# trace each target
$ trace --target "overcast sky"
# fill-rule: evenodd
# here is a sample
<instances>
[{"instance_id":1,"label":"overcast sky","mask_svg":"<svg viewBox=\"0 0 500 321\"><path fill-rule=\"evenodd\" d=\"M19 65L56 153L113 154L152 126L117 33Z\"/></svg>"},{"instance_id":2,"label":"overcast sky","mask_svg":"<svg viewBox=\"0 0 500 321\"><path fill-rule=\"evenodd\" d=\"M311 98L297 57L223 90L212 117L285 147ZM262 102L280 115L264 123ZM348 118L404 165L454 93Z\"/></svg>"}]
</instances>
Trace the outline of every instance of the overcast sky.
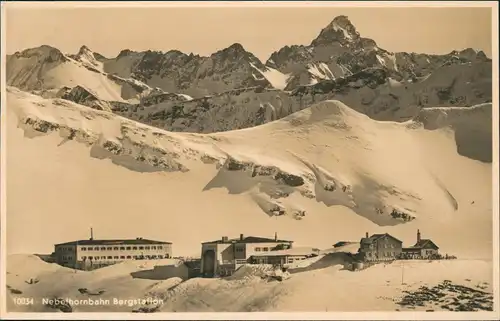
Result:
<instances>
[{"instance_id":1,"label":"overcast sky","mask_svg":"<svg viewBox=\"0 0 500 321\"><path fill-rule=\"evenodd\" d=\"M362 36L374 39L380 47L390 51L445 53L470 47L481 50L491 57L492 47L492 10L488 8L380 8L344 8L336 7L288 8L280 7L184 8L175 7L153 8L55 8L45 4L44 8L6 6L6 49L9 54L25 49L45 44L53 46L67 53L76 53L82 44L108 57L115 57L122 49L167 51L172 49L206 55L238 42L262 60L267 60L272 52L286 45L299 44L309 44L332 19L339 15L347 15Z\"/></svg>"}]
</instances>

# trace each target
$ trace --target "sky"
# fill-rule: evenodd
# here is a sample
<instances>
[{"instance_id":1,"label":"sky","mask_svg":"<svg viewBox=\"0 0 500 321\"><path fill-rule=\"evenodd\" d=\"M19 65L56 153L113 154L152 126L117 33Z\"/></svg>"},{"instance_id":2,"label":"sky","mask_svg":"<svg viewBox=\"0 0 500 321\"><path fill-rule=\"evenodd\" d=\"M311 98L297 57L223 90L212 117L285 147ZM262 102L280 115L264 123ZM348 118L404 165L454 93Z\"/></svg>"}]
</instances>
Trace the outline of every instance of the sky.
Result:
<instances>
[{"instance_id":1,"label":"sky","mask_svg":"<svg viewBox=\"0 0 500 321\"><path fill-rule=\"evenodd\" d=\"M137 51L150 50L166 51L175 49L188 53L208 55L238 42L264 62L275 51L286 45L299 44L308 45L333 18L339 15L347 15L362 36L374 39L380 47L393 52L400 51L439 54L470 47L482 50L490 57L492 53L492 8L386 7L369 8L363 7L245 7L197 7L183 8L175 7L153 8L87 8L57 8L47 5L43 7L14 6L6 3L6 50L8 54L45 44L53 46L66 53L76 53L83 44L107 57L115 57L123 48Z\"/></svg>"}]
</instances>

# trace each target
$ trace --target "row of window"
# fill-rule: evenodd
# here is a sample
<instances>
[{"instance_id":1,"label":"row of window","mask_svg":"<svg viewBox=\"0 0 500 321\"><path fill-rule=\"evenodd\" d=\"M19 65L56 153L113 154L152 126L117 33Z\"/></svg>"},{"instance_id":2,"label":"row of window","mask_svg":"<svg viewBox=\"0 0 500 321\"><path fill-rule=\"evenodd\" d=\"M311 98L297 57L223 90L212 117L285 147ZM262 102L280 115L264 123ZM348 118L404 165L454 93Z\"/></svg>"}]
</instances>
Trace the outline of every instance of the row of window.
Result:
<instances>
[{"instance_id":1,"label":"row of window","mask_svg":"<svg viewBox=\"0 0 500 321\"><path fill-rule=\"evenodd\" d=\"M395 245L393 244L383 244L383 248L395 248ZM373 249L374 248L374 244L370 244L370 249Z\"/></svg>"},{"instance_id":2,"label":"row of window","mask_svg":"<svg viewBox=\"0 0 500 321\"><path fill-rule=\"evenodd\" d=\"M303 257L299 257L293 258L294 257L286 259L288 264L293 263L297 261L305 260L307 258ZM260 264L266 264L268 263L268 259L266 258L262 258L255 260Z\"/></svg>"},{"instance_id":3,"label":"row of window","mask_svg":"<svg viewBox=\"0 0 500 321\"><path fill-rule=\"evenodd\" d=\"M107 251L114 250L162 250L163 246L122 246L118 247L82 247L81 250L84 251L104 251L109 250Z\"/></svg>"},{"instance_id":4,"label":"row of window","mask_svg":"<svg viewBox=\"0 0 500 321\"><path fill-rule=\"evenodd\" d=\"M270 251L270 248L266 247L261 247L263 248L257 247L255 249L256 252L265 251ZM238 252L244 252L245 250L245 248L241 247L236 247L235 251Z\"/></svg>"},{"instance_id":5,"label":"row of window","mask_svg":"<svg viewBox=\"0 0 500 321\"><path fill-rule=\"evenodd\" d=\"M62 259L64 261L70 261L74 258L71 256L63 256Z\"/></svg>"},{"instance_id":6,"label":"row of window","mask_svg":"<svg viewBox=\"0 0 500 321\"><path fill-rule=\"evenodd\" d=\"M132 256L127 256L82 256L82 260L88 260L86 259L93 260L115 260L122 259L120 260L129 259L138 259L142 258L149 259L158 259L169 258L169 255L164 256L162 255L154 255L138 256L136 255Z\"/></svg>"},{"instance_id":7,"label":"row of window","mask_svg":"<svg viewBox=\"0 0 500 321\"><path fill-rule=\"evenodd\" d=\"M383 252L382 255L384 257L392 257L396 256L396 252ZM368 252L368 256L372 257L371 256L373 255L374 257L376 254L377 253Z\"/></svg>"},{"instance_id":8,"label":"row of window","mask_svg":"<svg viewBox=\"0 0 500 321\"><path fill-rule=\"evenodd\" d=\"M162 250L163 246L160 245L156 246L131 246L109 247L100 246L102 247L81 247L82 252L83 251L92 251L119 250ZM61 251L74 251L74 247L59 247L58 250Z\"/></svg>"}]
</instances>

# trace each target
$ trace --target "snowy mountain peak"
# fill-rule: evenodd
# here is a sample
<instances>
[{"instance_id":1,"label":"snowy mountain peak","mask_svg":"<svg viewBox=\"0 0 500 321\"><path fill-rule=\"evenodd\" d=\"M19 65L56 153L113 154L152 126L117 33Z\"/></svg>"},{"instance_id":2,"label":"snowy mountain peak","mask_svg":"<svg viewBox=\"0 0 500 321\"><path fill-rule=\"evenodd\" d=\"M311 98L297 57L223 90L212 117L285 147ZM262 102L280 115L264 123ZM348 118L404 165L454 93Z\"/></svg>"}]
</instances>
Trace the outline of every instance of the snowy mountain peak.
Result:
<instances>
[{"instance_id":1,"label":"snowy mountain peak","mask_svg":"<svg viewBox=\"0 0 500 321\"><path fill-rule=\"evenodd\" d=\"M260 60L250 52L246 50L240 43L235 43L230 46L219 51L213 54L212 54L211 58L219 62L234 61L234 62L242 60L252 64L259 68L264 68L264 66Z\"/></svg>"},{"instance_id":2,"label":"snowy mountain peak","mask_svg":"<svg viewBox=\"0 0 500 321\"><path fill-rule=\"evenodd\" d=\"M467 48L460 51L456 51L451 55L455 55L461 58L462 58L473 61L475 60L484 61L490 61L490 60L483 51L478 50L471 48Z\"/></svg>"},{"instance_id":3,"label":"snowy mountain peak","mask_svg":"<svg viewBox=\"0 0 500 321\"><path fill-rule=\"evenodd\" d=\"M91 68L95 68L100 66L100 63L96 58L93 51L89 49L86 45L82 45L77 54L75 55L70 55L69 57L75 60L80 62L84 65Z\"/></svg>"},{"instance_id":4,"label":"snowy mountain peak","mask_svg":"<svg viewBox=\"0 0 500 321\"><path fill-rule=\"evenodd\" d=\"M170 50L164 54L165 58L173 58L189 56L187 54L178 50Z\"/></svg>"},{"instance_id":5,"label":"snowy mountain peak","mask_svg":"<svg viewBox=\"0 0 500 321\"><path fill-rule=\"evenodd\" d=\"M231 50L239 52L245 52L244 46L239 43L235 43L233 44L226 49Z\"/></svg>"},{"instance_id":6,"label":"snowy mountain peak","mask_svg":"<svg viewBox=\"0 0 500 321\"><path fill-rule=\"evenodd\" d=\"M329 25L329 27L338 28L340 28L344 29L349 32L350 35L358 35L359 37L359 33L357 32L355 27L348 18L347 16L343 15L335 17Z\"/></svg>"},{"instance_id":7,"label":"snowy mountain peak","mask_svg":"<svg viewBox=\"0 0 500 321\"><path fill-rule=\"evenodd\" d=\"M79 50L78 54L82 55L83 54L91 54L92 52L86 45L82 45Z\"/></svg>"},{"instance_id":8,"label":"snowy mountain peak","mask_svg":"<svg viewBox=\"0 0 500 321\"><path fill-rule=\"evenodd\" d=\"M348 16L344 15L341 15L336 17L332 20L332 24L333 23L343 26L352 25L351 21L349 20Z\"/></svg>"},{"instance_id":9,"label":"snowy mountain peak","mask_svg":"<svg viewBox=\"0 0 500 321\"><path fill-rule=\"evenodd\" d=\"M240 56L245 56L252 55L251 53L245 50L243 46L239 43L234 43L234 44L215 53L211 56L219 56L224 55L237 57Z\"/></svg>"},{"instance_id":10,"label":"snowy mountain peak","mask_svg":"<svg viewBox=\"0 0 500 321\"><path fill-rule=\"evenodd\" d=\"M333 19L333 21L324 28L319 35L312 43L313 46L328 44L332 42L347 42L356 41L360 36L353 24L350 21L347 16L340 15Z\"/></svg>"},{"instance_id":11,"label":"snowy mountain peak","mask_svg":"<svg viewBox=\"0 0 500 321\"><path fill-rule=\"evenodd\" d=\"M48 45L41 45L41 46L33 48L26 49L20 52L17 52L13 55L18 58L36 58L40 62L49 62L64 61L66 60L64 54L58 49Z\"/></svg>"},{"instance_id":12,"label":"snowy mountain peak","mask_svg":"<svg viewBox=\"0 0 500 321\"><path fill-rule=\"evenodd\" d=\"M290 46L286 46L282 48L278 51L273 53L265 64L273 68L279 68L287 66L290 62L297 63L303 63L305 64L309 62L312 56L310 48L302 45L294 45Z\"/></svg>"},{"instance_id":13,"label":"snowy mountain peak","mask_svg":"<svg viewBox=\"0 0 500 321\"><path fill-rule=\"evenodd\" d=\"M131 55L131 54L136 53L136 52L129 49L125 49L121 51L120 52L117 56L116 59L117 59Z\"/></svg>"}]
</instances>

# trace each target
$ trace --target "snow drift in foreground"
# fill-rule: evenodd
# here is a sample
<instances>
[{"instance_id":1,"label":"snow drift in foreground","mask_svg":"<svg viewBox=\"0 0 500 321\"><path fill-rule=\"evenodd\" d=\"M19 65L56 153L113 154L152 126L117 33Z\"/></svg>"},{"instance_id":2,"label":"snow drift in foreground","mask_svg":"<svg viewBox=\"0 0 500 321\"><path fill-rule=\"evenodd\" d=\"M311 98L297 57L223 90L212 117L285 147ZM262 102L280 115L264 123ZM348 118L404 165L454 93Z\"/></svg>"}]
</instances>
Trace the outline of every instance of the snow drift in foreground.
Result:
<instances>
[{"instance_id":1,"label":"snow drift in foreground","mask_svg":"<svg viewBox=\"0 0 500 321\"><path fill-rule=\"evenodd\" d=\"M60 312L56 309L42 305L42 298L59 298L68 300L111 300L109 305L72 304L72 312L130 312L148 308L158 312L318 312L393 311L404 308L397 304L404 295L403 291L414 291L423 286L433 287L446 280L455 284L492 295L492 265L488 262L472 260L454 260L429 263L425 261L404 262L404 284L401 284L401 264L382 264L357 272L345 271L342 256L332 254L311 265L314 269L291 274L290 278L282 282L269 282L261 278L270 267L255 265L242 266L233 276L222 279L193 278L185 281L176 275L159 279L133 277L139 273L172 263L161 261L136 261L126 262L90 272L77 271L44 262L34 256L12 255L7 258L7 309L11 312ZM35 297L35 305L13 305L12 297ZM446 310L440 305L427 304L415 310ZM33 284L26 283L28 279L38 280ZM150 299L150 302L136 302L140 299ZM115 298L123 304L113 303ZM87 289L86 293L79 292L83 288Z\"/></svg>"},{"instance_id":2,"label":"snow drift in foreground","mask_svg":"<svg viewBox=\"0 0 500 321\"><path fill-rule=\"evenodd\" d=\"M491 257L491 165L458 154L454 128L435 121L431 131L420 121L400 123L374 121L337 101L325 101L280 120L250 129L206 135L169 132L134 122L107 112L96 110L61 99L46 99L9 88L7 95L8 108L7 209L9 223L8 252L48 252L55 243L86 237L90 225L101 238L146 236L174 242L174 253L185 255L197 254L201 242L234 233L270 236L275 232L300 244L327 247L340 240L359 240L367 232L390 232L407 244L415 242L415 229L420 228L426 237L431 238L446 252L475 257ZM491 115L491 104L478 106L478 121L471 124L470 132L482 125L480 115ZM476 152L491 153L491 146L474 142ZM72 228L53 222L70 221ZM466 123L461 122L461 130L467 131Z\"/></svg>"}]
</instances>

